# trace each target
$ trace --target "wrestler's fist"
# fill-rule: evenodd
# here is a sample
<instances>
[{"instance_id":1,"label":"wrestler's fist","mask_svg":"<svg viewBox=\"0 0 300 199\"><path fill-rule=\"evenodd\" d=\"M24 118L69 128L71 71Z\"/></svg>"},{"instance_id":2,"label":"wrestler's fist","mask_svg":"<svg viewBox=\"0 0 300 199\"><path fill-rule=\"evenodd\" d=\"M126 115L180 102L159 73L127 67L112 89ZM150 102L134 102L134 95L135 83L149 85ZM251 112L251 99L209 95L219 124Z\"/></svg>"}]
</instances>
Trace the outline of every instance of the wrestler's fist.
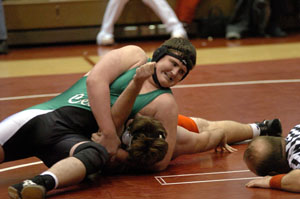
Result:
<instances>
[{"instance_id":1,"label":"wrestler's fist","mask_svg":"<svg viewBox=\"0 0 300 199\"><path fill-rule=\"evenodd\" d=\"M136 73L134 77L135 78L133 78L136 83L142 83L151 76L153 75L156 62L147 62L147 63L137 68Z\"/></svg>"}]
</instances>

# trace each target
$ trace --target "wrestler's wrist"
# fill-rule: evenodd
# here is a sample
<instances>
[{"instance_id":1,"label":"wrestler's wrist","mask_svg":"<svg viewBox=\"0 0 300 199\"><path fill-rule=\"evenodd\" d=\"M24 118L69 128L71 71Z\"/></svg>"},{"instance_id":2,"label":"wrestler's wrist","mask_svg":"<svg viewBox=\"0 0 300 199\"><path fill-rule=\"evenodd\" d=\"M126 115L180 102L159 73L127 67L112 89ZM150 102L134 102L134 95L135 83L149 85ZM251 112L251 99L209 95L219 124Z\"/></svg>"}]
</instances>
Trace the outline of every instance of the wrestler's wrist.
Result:
<instances>
[{"instance_id":1,"label":"wrestler's wrist","mask_svg":"<svg viewBox=\"0 0 300 199\"><path fill-rule=\"evenodd\" d=\"M117 133L115 130L110 130L112 131L101 131L101 136L103 136L105 138L110 139L114 139L118 138Z\"/></svg>"},{"instance_id":2,"label":"wrestler's wrist","mask_svg":"<svg viewBox=\"0 0 300 199\"><path fill-rule=\"evenodd\" d=\"M280 174L278 175L272 176L269 183L271 189L272 188L277 189L281 189L281 184L282 178L286 175L284 174Z\"/></svg>"}]
</instances>

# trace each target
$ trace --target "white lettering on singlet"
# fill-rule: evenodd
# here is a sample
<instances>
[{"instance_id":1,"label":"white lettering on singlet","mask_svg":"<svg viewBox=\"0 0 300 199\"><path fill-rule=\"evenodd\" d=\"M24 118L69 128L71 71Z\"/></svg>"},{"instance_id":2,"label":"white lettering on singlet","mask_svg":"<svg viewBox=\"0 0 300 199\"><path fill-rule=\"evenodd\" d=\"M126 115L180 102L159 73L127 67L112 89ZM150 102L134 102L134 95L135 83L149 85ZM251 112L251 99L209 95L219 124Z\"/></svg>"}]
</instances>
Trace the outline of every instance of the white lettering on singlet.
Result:
<instances>
[{"instance_id":1,"label":"white lettering on singlet","mask_svg":"<svg viewBox=\"0 0 300 199\"><path fill-rule=\"evenodd\" d=\"M69 99L68 102L72 104L80 104L86 106L90 106L89 101L89 100L83 97L86 95L82 94L78 94L74 96Z\"/></svg>"}]
</instances>

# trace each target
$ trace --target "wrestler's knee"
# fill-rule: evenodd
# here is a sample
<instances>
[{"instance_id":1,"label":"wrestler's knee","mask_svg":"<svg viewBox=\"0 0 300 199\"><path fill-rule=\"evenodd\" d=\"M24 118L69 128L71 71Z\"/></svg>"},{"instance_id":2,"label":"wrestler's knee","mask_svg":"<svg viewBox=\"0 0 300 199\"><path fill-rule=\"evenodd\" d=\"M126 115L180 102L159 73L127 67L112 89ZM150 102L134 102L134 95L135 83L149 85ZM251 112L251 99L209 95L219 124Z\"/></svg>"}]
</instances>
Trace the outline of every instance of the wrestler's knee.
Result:
<instances>
[{"instance_id":1,"label":"wrestler's knee","mask_svg":"<svg viewBox=\"0 0 300 199\"><path fill-rule=\"evenodd\" d=\"M83 141L81 142L80 142L74 145L71 149L69 153L69 156L73 156L74 154L74 152L78 146L84 143L88 142L90 141Z\"/></svg>"},{"instance_id":2,"label":"wrestler's knee","mask_svg":"<svg viewBox=\"0 0 300 199\"><path fill-rule=\"evenodd\" d=\"M86 174L88 175L96 172L102 169L102 168L108 160L109 159L109 155L107 151L104 147L99 144L92 142L84 142L75 148L73 156L78 159L85 165L86 169Z\"/></svg>"}]
</instances>

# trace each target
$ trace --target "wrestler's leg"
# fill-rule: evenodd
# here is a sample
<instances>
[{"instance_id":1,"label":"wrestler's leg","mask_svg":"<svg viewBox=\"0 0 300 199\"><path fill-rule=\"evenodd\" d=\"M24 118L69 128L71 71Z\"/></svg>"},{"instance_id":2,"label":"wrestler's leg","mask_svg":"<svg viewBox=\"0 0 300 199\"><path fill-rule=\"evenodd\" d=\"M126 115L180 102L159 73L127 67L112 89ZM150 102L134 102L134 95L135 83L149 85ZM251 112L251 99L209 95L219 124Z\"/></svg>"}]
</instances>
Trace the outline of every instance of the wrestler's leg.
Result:
<instances>
[{"instance_id":1,"label":"wrestler's leg","mask_svg":"<svg viewBox=\"0 0 300 199\"><path fill-rule=\"evenodd\" d=\"M172 158L175 158L181 155L197 153L204 152L213 148L217 147L221 140L223 135L226 135L227 143L230 144L237 142L243 141L252 138L254 134L251 125L247 124L244 124L232 121L216 121L212 122L201 118L191 118L179 115L178 119L177 134L177 138L174 152ZM195 125L199 133L195 133Z\"/></svg>"},{"instance_id":2,"label":"wrestler's leg","mask_svg":"<svg viewBox=\"0 0 300 199\"><path fill-rule=\"evenodd\" d=\"M52 173L56 176L57 184L55 188L60 188L72 185L75 185L81 182L86 176L86 169L83 163L78 159L74 157L68 157L58 162L51 167L51 168L47 171Z\"/></svg>"},{"instance_id":3,"label":"wrestler's leg","mask_svg":"<svg viewBox=\"0 0 300 199\"><path fill-rule=\"evenodd\" d=\"M209 121L201 118L187 117L182 115L178 115L178 125L186 129L191 132L198 132L200 133L205 131L212 132L222 130L226 134L228 143L231 144L237 142L243 141L247 139L251 139L253 136L253 131L252 127L248 124L244 124L237 122L228 120L224 121Z\"/></svg>"},{"instance_id":4,"label":"wrestler's leg","mask_svg":"<svg viewBox=\"0 0 300 199\"><path fill-rule=\"evenodd\" d=\"M35 138L32 137L32 133L35 131L34 128L36 120L35 117L42 114L50 112L46 110L39 110L25 110L14 114L6 118L0 122L0 163L6 161L12 161L20 159L27 158L32 156L35 150L33 145L34 145Z\"/></svg>"},{"instance_id":5,"label":"wrestler's leg","mask_svg":"<svg viewBox=\"0 0 300 199\"><path fill-rule=\"evenodd\" d=\"M202 143L202 142L199 138L203 137L199 133L195 133L188 130L187 129L180 126L177 126L177 134L175 147L172 158L173 159L181 155L187 154L191 154L201 152L198 148Z\"/></svg>"},{"instance_id":6,"label":"wrestler's leg","mask_svg":"<svg viewBox=\"0 0 300 199\"><path fill-rule=\"evenodd\" d=\"M178 126L180 126L192 132L199 133L199 132L196 122L190 117L189 117L179 114L178 117Z\"/></svg>"},{"instance_id":7,"label":"wrestler's leg","mask_svg":"<svg viewBox=\"0 0 300 199\"><path fill-rule=\"evenodd\" d=\"M49 168L46 173L51 175L55 180L55 188L59 188L71 185L77 184L83 180L87 175L94 173L100 170L107 160L107 153L106 149L102 146L93 142L87 138L81 135L71 134L64 137L61 137L61 141L57 143L53 143L51 147L46 147L48 151L42 151L37 155ZM44 175L45 173L40 174Z\"/></svg>"},{"instance_id":8,"label":"wrestler's leg","mask_svg":"<svg viewBox=\"0 0 300 199\"><path fill-rule=\"evenodd\" d=\"M81 144L82 144L88 141L85 141L78 143L73 146L70 151L70 157L68 157L59 161L53 165L53 166L48 169L48 172L51 172L55 177L57 181L56 188L59 188L75 184L77 184L83 180L85 178L86 174L86 169L83 163L78 159L72 156L76 148L77 147Z\"/></svg>"},{"instance_id":9,"label":"wrestler's leg","mask_svg":"<svg viewBox=\"0 0 300 199\"><path fill-rule=\"evenodd\" d=\"M233 121L228 120L220 121L210 121L200 118L193 118L197 125L200 133L204 131L207 131L213 133L216 131L218 131L222 130L226 135L228 144L231 144L253 138L253 132L252 128L249 124L245 124Z\"/></svg>"},{"instance_id":10,"label":"wrestler's leg","mask_svg":"<svg viewBox=\"0 0 300 199\"><path fill-rule=\"evenodd\" d=\"M217 147L223 139L225 134L228 144L249 139L253 137L252 131L250 125L236 123L231 121L214 122L210 122L202 119L197 121L198 124L202 123L199 133L192 132L180 126L177 126L177 136L176 143L172 159L181 155L198 153L207 151Z\"/></svg>"},{"instance_id":11,"label":"wrestler's leg","mask_svg":"<svg viewBox=\"0 0 300 199\"><path fill-rule=\"evenodd\" d=\"M23 199L24 198L45 198L47 192L54 189L58 187L65 187L65 186L78 184L80 182L85 178L86 174L86 169L83 163L78 159L74 157L69 157L60 161L55 164L48 170L44 172L40 175L38 175L33 178L11 186L8 189L8 193L11 198L20 198L17 196L21 195Z\"/></svg>"},{"instance_id":12,"label":"wrestler's leg","mask_svg":"<svg viewBox=\"0 0 300 199\"><path fill-rule=\"evenodd\" d=\"M57 182L56 187L60 188L72 185L77 184L83 180L86 176L94 173L101 170L108 158L107 152L105 148L99 144L89 141L83 141L76 144L71 148L70 153L70 157L61 160L54 164L47 172L52 173L56 178Z\"/></svg>"},{"instance_id":13,"label":"wrestler's leg","mask_svg":"<svg viewBox=\"0 0 300 199\"><path fill-rule=\"evenodd\" d=\"M75 145L76 149L72 148L71 151L74 151L73 157L68 157L57 162L46 171L41 174L36 176L29 180L11 186L7 189L11 198L18 198L19 194L24 198L45 198L46 193L51 190L56 188L60 188L80 183L87 175L100 171L108 159L108 154L105 148L99 144L89 141L84 141ZM49 163L52 161L50 159Z\"/></svg>"}]
</instances>

